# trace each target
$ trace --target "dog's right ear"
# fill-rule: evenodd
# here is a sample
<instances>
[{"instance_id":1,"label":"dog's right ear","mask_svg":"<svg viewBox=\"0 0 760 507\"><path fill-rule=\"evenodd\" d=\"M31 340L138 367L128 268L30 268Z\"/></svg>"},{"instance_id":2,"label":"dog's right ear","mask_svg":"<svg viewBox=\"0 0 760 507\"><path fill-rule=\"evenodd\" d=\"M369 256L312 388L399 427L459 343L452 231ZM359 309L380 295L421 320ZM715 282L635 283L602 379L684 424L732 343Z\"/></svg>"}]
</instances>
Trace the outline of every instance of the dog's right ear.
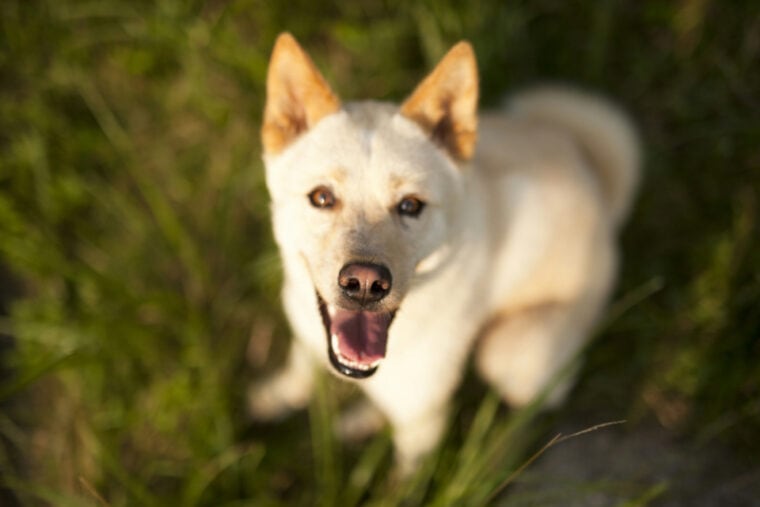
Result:
<instances>
[{"instance_id":1,"label":"dog's right ear","mask_svg":"<svg viewBox=\"0 0 760 507\"><path fill-rule=\"evenodd\" d=\"M276 41L269 64L266 87L267 97L261 135L265 154L278 154L300 135L312 127L322 118L339 110L340 102L314 64L292 35L286 32L279 35Z\"/></svg>"},{"instance_id":2,"label":"dog's right ear","mask_svg":"<svg viewBox=\"0 0 760 507\"><path fill-rule=\"evenodd\" d=\"M459 160L469 160L475 151L477 127L478 75L476 59L472 47L468 42L462 41L454 46L443 58L433 70L418 86L412 94L401 106L401 113L415 122L453 157Z\"/></svg>"}]
</instances>

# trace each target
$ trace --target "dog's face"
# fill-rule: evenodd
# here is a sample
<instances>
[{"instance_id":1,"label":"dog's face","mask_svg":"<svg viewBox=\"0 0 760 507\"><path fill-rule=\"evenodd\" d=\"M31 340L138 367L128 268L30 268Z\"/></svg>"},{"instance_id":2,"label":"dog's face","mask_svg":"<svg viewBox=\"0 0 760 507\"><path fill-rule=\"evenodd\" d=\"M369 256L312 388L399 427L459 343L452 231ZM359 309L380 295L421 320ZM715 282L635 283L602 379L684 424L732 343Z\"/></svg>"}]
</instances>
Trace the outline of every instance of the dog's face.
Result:
<instances>
[{"instance_id":1,"label":"dog's face","mask_svg":"<svg viewBox=\"0 0 760 507\"><path fill-rule=\"evenodd\" d=\"M304 264L311 278L324 325L328 357L337 371L352 378L370 377L385 356L390 326L417 274L431 269L447 250L451 224L460 203L461 164L471 156L475 141L477 90L477 72L471 48L464 42L454 48L400 108L372 102L341 105L307 56L290 35L284 34L278 39L271 59L267 87L267 102L262 133L276 239L284 255Z\"/></svg>"}]
</instances>

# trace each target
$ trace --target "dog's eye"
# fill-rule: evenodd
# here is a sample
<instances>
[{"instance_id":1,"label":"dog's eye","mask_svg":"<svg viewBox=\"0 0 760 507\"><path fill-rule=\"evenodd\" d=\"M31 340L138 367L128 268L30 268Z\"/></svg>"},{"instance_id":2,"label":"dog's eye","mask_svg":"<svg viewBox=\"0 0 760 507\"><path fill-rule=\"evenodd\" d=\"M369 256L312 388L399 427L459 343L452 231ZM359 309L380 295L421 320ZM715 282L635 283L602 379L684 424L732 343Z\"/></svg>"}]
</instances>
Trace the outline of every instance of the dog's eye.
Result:
<instances>
[{"instance_id":1,"label":"dog's eye","mask_svg":"<svg viewBox=\"0 0 760 507\"><path fill-rule=\"evenodd\" d=\"M334 207L336 203L336 198L330 189L324 186L319 186L310 192L308 195L309 200L312 206L323 209L328 209Z\"/></svg>"},{"instance_id":2,"label":"dog's eye","mask_svg":"<svg viewBox=\"0 0 760 507\"><path fill-rule=\"evenodd\" d=\"M416 197L409 196L404 198L398 203L397 207L397 211L400 215L404 216L415 217L419 216L425 206L425 203Z\"/></svg>"}]
</instances>

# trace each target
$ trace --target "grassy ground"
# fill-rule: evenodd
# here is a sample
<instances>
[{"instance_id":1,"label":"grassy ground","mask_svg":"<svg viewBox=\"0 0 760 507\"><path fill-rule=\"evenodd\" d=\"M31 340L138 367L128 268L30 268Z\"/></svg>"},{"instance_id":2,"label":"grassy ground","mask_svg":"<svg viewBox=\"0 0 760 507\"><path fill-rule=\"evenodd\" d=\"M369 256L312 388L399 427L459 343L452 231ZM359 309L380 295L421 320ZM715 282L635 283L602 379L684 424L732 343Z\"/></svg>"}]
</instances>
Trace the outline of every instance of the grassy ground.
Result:
<instances>
[{"instance_id":1,"label":"grassy ground","mask_svg":"<svg viewBox=\"0 0 760 507\"><path fill-rule=\"evenodd\" d=\"M142 1L4 0L0 5L0 260L21 284L23 294L0 322L0 332L15 337L15 352L3 352L3 369L13 371L0 385L3 484L22 502L58 505L399 505L481 505L492 501L493 490L550 437L542 428L579 410L595 415L591 421L626 418L628 431L652 423L688 442L721 442L747 470L760 467L760 251L757 241L760 170L760 10L754 2L668 1L422 1ZM250 427L245 419L242 399L246 383L281 360L288 332L278 304L279 266L270 235L258 140L266 64L275 35L286 28L297 36L344 98L401 99L454 41L470 38L479 56L484 105L497 103L504 92L544 80L571 82L606 93L626 106L639 123L647 151L646 177L639 203L623 238L625 261L616 302L589 356L581 382L567 409L549 418L506 411L473 380L464 385L458 411L440 455L412 483L400 488L388 478L390 451L387 434L355 449L335 443L329 430L336 405L353 394L326 378L310 410L274 427ZM653 494L631 490L628 505L646 505L668 496L666 488Z\"/></svg>"}]
</instances>

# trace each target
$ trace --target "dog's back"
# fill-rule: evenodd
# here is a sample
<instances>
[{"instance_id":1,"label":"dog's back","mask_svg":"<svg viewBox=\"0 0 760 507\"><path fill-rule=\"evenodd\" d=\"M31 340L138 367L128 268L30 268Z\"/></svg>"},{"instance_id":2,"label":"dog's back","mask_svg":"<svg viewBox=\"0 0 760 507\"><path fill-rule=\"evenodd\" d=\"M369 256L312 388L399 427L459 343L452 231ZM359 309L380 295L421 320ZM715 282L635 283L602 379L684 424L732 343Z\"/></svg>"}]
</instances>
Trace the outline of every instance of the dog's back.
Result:
<instances>
[{"instance_id":1,"label":"dog's back","mask_svg":"<svg viewBox=\"0 0 760 507\"><path fill-rule=\"evenodd\" d=\"M573 135L589 160L591 169L595 170L601 184L612 222L617 226L627 217L639 179L640 152L639 143L634 129L625 115L611 104L596 96L587 95L574 90L558 88L543 88L519 95L510 102L509 109L511 116L539 121L562 128Z\"/></svg>"},{"instance_id":2,"label":"dog's back","mask_svg":"<svg viewBox=\"0 0 760 507\"><path fill-rule=\"evenodd\" d=\"M539 89L515 97L504 111L481 115L480 142L475 161L485 189L496 195L490 198L489 233L497 238L490 272L492 312L476 357L481 372L513 406L527 403L554 379L558 386L548 397L548 404L557 404L573 383L569 376L562 381L554 378L591 336L592 327L607 302L617 271L616 231L628 213L639 177L639 149L634 130L624 115L603 100L568 89Z\"/></svg>"}]
</instances>

